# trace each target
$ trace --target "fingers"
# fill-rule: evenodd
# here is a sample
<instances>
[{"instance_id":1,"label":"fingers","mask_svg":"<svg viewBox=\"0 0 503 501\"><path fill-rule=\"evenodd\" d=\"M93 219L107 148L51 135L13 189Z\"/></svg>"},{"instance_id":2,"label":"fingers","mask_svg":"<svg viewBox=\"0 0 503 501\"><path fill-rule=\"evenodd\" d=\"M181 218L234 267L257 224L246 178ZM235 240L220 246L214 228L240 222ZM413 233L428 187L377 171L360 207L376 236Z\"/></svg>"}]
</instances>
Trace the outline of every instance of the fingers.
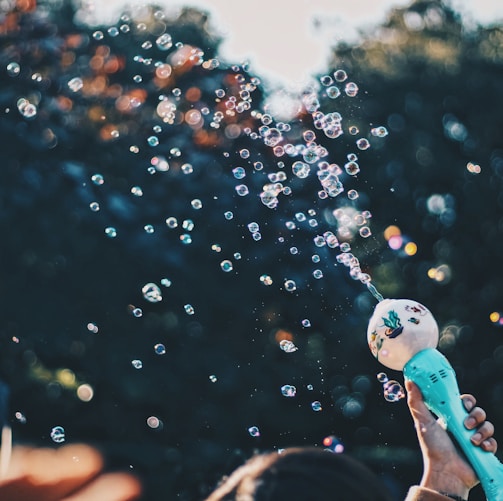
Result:
<instances>
[{"instance_id":1,"label":"fingers","mask_svg":"<svg viewBox=\"0 0 503 501\"><path fill-rule=\"evenodd\" d=\"M481 408L475 405L477 400L471 394L466 394L461 396L463 403L469 414L464 423L465 427L470 430L475 430L475 433L472 435L471 440L474 445L480 446L483 450L494 453L497 451L497 441L493 438L494 430L494 426L490 421L486 421L486 412Z\"/></svg>"},{"instance_id":2,"label":"fingers","mask_svg":"<svg viewBox=\"0 0 503 501\"><path fill-rule=\"evenodd\" d=\"M131 475L123 473L113 473L111 474L105 474L100 476L86 485L75 493L62 499L61 501L100 501L104 500L111 501L131 501L139 499L141 492L141 486L138 480Z\"/></svg>"},{"instance_id":3,"label":"fingers","mask_svg":"<svg viewBox=\"0 0 503 501\"><path fill-rule=\"evenodd\" d=\"M29 501L35 499L39 501L58 500L79 488L97 475L103 466L103 461L101 456L94 448L83 445L67 445L58 449L17 447L13 451L12 460L6 475L0 484L0 499L16 499L16 501Z\"/></svg>"}]
</instances>

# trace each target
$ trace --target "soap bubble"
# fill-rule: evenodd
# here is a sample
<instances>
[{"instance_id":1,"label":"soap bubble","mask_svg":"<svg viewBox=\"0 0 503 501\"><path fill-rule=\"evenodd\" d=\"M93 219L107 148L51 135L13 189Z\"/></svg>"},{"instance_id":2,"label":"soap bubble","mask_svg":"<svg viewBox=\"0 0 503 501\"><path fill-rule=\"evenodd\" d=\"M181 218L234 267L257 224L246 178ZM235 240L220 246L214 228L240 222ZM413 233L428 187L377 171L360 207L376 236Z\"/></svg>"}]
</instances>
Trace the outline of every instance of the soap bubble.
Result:
<instances>
[{"instance_id":1,"label":"soap bubble","mask_svg":"<svg viewBox=\"0 0 503 501\"><path fill-rule=\"evenodd\" d=\"M248 428L248 433L253 437L259 437L260 435L260 431L258 427L256 426L252 426Z\"/></svg>"},{"instance_id":2,"label":"soap bubble","mask_svg":"<svg viewBox=\"0 0 503 501\"><path fill-rule=\"evenodd\" d=\"M292 385L290 385L286 384L288 385L283 385L281 388L281 392L283 396L291 398L291 397L295 397L296 393L296 387Z\"/></svg>"},{"instance_id":3,"label":"soap bubble","mask_svg":"<svg viewBox=\"0 0 503 501\"><path fill-rule=\"evenodd\" d=\"M289 340L284 339L280 341L279 345L281 349L287 353L292 353L298 350L298 349L293 342Z\"/></svg>"},{"instance_id":4,"label":"soap bubble","mask_svg":"<svg viewBox=\"0 0 503 501\"><path fill-rule=\"evenodd\" d=\"M389 402L395 402L401 399L405 398L406 394L404 389L401 384L397 381L393 380L389 380L384 383L383 387L385 400Z\"/></svg>"},{"instance_id":5,"label":"soap bubble","mask_svg":"<svg viewBox=\"0 0 503 501\"><path fill-rule=\"evenodd\" d=\"M154 303L162 301L162 295L161 290L157 284L153 283L146 283L142 288L142 293L144 298L148 301Z\"/></svg>"},{"instance_id":6,"label":"soap bubble","mask_svg":"<svg viewBox=\"0 0 503 501\"><path fill-rule=\"evenodd\" d=\"M54 426L56 427L53 427L50 433L50 436L54 443L61 443L65 441L65 431L63 427L59 426Z\"/></svg>"}]
</instances>

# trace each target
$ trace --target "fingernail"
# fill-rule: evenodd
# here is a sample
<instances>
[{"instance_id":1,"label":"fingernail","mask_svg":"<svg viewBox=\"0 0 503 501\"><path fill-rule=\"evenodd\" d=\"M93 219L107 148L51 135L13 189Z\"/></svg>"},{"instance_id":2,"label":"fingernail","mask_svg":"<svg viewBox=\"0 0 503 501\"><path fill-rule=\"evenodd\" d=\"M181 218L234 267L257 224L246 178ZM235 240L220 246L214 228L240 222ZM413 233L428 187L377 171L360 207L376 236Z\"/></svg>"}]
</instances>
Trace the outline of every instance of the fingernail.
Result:
<instances>
[{"instance_id":1,"label":"fingernail","mask_svg":"<svg viewBox=\"0 0 503 501\"><path fill-rule=\"evenodd\" d=\"M465 426L469 429L473 428L476 424L476 420L472 417L467 417L465 421Z\"/></svg>"},{"instance_id":2,"label":"fingernail","mask_svg":"<svg viewBox=\"0 0 503 501\"><path fill-rule=\"evenodd\" d=\"M489 440L484 440L482 444L485 447L483 448L489 449L491 448L491 444Z\"/></svg>"},{"instance_id":3,"label":"fingernail","mask_svg":"<svg viewBox=\"0 0 503 501\"><path fill-rule=\"evenodd\" d=\"M482 438L482 436L481 434L477 432L471 438L472 442L479 444Z\"/></svg>"},{"instance_id":4,"label":"fingernail","mask_svg":"<svg viewBox=\"0 0 503 501\"><path fill-rule=\"evenodd\" d=\"M472 401L471 400L467 400L463 402L466 410L468 411L472 410L472 409L474 405Z\"/></svg>"}]
</instances>

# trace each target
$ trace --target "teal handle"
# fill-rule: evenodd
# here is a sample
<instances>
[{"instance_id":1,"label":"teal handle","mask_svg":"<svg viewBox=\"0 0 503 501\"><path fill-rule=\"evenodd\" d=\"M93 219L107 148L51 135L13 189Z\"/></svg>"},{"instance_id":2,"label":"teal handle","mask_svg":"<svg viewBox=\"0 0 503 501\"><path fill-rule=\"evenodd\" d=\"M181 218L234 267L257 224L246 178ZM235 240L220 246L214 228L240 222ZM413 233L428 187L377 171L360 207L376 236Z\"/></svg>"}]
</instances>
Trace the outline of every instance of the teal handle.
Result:
<instances>
[{"instance_id":1,"label":"teal handle","mask_svg":"<svg viewBox=\"0 0 503 501\"><path fill-rule=\"evenodd\" d=\"M432 347L419 352L408 361L403 370L404 376L415 383L421 390L426 406L438 417L444 421L448 431L453 435L476 473L479 479L488 501L503 501L503 464L499 462L495 455L476 446L470 441L473 431L465 428L463 422L468 413L462 403L455 372L446 357Z\"/></svg>"}]
</instances>

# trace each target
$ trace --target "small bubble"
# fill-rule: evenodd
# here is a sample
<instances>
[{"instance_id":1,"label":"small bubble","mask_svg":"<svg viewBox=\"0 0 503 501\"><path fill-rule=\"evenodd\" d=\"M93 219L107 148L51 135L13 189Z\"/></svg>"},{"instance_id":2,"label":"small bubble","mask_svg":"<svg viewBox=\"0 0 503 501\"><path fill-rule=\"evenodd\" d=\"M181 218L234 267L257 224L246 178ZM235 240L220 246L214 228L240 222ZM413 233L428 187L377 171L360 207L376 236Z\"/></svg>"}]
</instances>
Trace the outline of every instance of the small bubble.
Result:
<instances>
[{"instance_id":1,"label":"small bubble","mask_svg":"<svg viewBox=\"0 0 503 501\"><path fill-rule=\"evenodd\" d=\"M138 318L142 317L143 313L142 309L137 307L134 307L131 312L134 317Z\"/></svg>"},{"instance_id":2,"label":"small bubble","mask_svg":"<svg viewBox=\"0 0 503 501\"><path fill-rule=\"evenodd\" d=\"M341 93L339 88L336 86L331 86L326 89L327 96L332 99L335 99L340 96Z\"/></svg>"},{"instance_id":3,"label":"small bubble","mask_svg":"<svg viewBox=\"0 0 503 501\"><path fill-rule=\"evenodd\" d=\"M359 234L364 238L368 238L372 233L369 227L367 226L362 226L359 230Z\"/></svg>"},{"instance_id":4,"label":"small bubble","mask_svg":"<svg viewBox=\"0 0 503 501\"><path fill-rule=\"evenodd\" d=\"M312 272L314 279L319 279L323 278L323 274L322 270L318 269L317 269Z\"/></svg>"},{"instance_id":5,"label":"small bubble","mask_svg":"<svg viewBox=\"0 0 503 501\"><path fill-rule=\"evenodd\" d=\"M27 420L25 416L22 412L18 411L15 413L15 417L18 422L22 424L26 424Z\"/></svg>"},{"instance_id":6,"label":"small bubble","mask_svg":"<svg viewBox=\"0 0 503 501\"><path fill-rule=\"evenodd\" d=\"M283 396L291 398L296 396L296 387L292 385L290 385L286 384L288 385L283 385L281 388L281 392Z\"/></svg>"},{"instance_id":7,"label":"small bubble","mask_svg":"<svg viewBox=\"0 0 503 501\"><path fill-rule=\"evenodd\" d=\"M231 261L229 260L222 260L220 264L221 269L225 272L229 272L233 270L233 265Z\"/></svg>"},{"instance_id":8,"label":"small bubble","mask_svg":"<svg viewBox=\"0 0 503 501\"><path fill-rule=\"evenodd\" d=\"M183 234L179 236L180 240L184 245L188 245L192 243L192 237L189 235L191 234Z\"/></svg>"},{"instance_id":9,"label":"small bubble","mask_svg":"<svg viewBox=\"0 0 503 501\"><path fill-rule=\"evenodd\" d=\"M346 71L339 69L334 72L334 77L337 82L341 82L345 81L348 77Z\"/></svg>"},{"instance_id":10,"label":"small bubble","mask_svg":"<svg viewBox=\"0 0 503 501\"><path fill-rule=\"evenodd\" d=\"M228 220L232 220L234 216L233 212L229 211L226 211L224 214L225 219Z\"/></svg>"},{"instance_id":11,"label":"small bubble","mask_svg":"<svg viewBox=\"0 0 503 501\"><path fill-rule=\"evenodd\" d=\"M321 260L319 255L317 254L313 254L311 258L312 262L315 263L319 263L320 261Z\"/></svg>"},{"instance_id":12,"label":"small bubble","mask_svg":"<svg viewBox=\"0 0 503 501\"><path fill-rule=\"evenodd\" d=\"M217 376L213 374L209 376L209 380L213 383L217 382Z\"/></svg>"},{"instance_id":13,"label":"small bubble","mask_svg":"<svg viewBox=\"0 0 503 501\"><path fill-rule=\"evenodd\" d=\"M92 182L96 185L103 185L104 183L104 177L100 174L93 174L91 178Z\"/></svg>"},{"instance_id":14,"label":"small bubble","mask_svg":"<svg viewBox=\"0 0 503 501\"><path fill-rule=\"evenodd\" d=\"M150 147L155 147L159 145L159 140L157 136L152 136L148 137L147 141Z\"/></svg>"},{"instance_id":15,"label":"small bubble","mask_svg":"<svg viewBox=\"0 0 503 501\"><path fill-rule=\"evenodd\" d=\"M244 168L242 167L236 167L232 170L233 176L237 179L241 179L245 177L246 176L246 172Z\"/></svg>"},{"instance_id":16,"label":"small bubble","mask_svg":"<svg viewBox=\"0 0 503 501\"><path fill-rule=\"evenodd\" d=\"M298 349L292 341L285 339L284 339L280 341L279 346L281 349L287 353L292 353L298 350Z\"/></svg>"},{"instance_id":17,"label":"small bubble","mask_svg":"<svg viewBox=\"0 0 503 501\"><path fill-rule=\"evenodd\" d=\"M148 301L154 303L162 301L162 294L160 289L158 285L154 283L146 283L142 288L142 293L144 298Z\"/></svg>"},{"instance_id":18,"label":"small bubble","mask_svg":"<svg viewBox=\"0 0 503 501\"><path fill-rule=\"evenodd\" d=\"M176 218L174 217L168 217L165 222L168 227L168 228L173 229L177 227L178 226L178 222Z\"/></svg>"},{"instance_id":19,"label":"small bubble","mask_svg":"<svg viewBox=\"0 0 503 501\"><path fill-rule=\"evenodd\" d=\"M313 385L311 384L307 384L306 387L308 391L313 391L314 389Z\"/></svg>"},{"instance_id":20,"label":"small bubble","mask_svg":"<svg viewBox=\"0 0 503 501\"><path fill-rule=\"evenodd\" d=\"M164 33L156 39L156 44L160 51L166 51L171 48L173 44L171 35L167 33Z\"/></svg>"},{"instance_id":21,"label":"small bubble","mask_svg":"<svg viewBox=\"0 0 503 501\"><path fill-rule=\"evenodd\" d=\"M248 149L243 149L239 151L240 157L244 159L248 158L250 155L250 153Z\"/></svg>"},{"instance_id":22,"label":"small bubble","mask_svg":"<svg viewBox=\"0 0 503 501\"><path fill-rule=\"evenodd\" d=\"M159 343L155 345L154 346L154 350L157 355L163 355L166 353L166 349L164 344Z\"/></svg>"},{"instance_id":23,"label":"small bubble","mask_svg":"<svg viewBox=\"0 0 503 501\"><path fill-rule=\"evenodd\" d=\"M305 318L307 319L303 319L301 323L303 327L307 328L311 327L311 323L309 319Z\"/></svg>"},{"instance_id":24,"label":"small bubble","mask_svg":"<svg viewBox=\"0 0 503 501\"><path fill-rule=\"evenodd\" d=\"M351 135L355 135L359 133L359 131L358 127L354 126L350 126L349 128L349 132Z\"/></svg>"},{"instance_id":25,"label":"small bubble","mask_svg":"<svg viewBox=\"0 0 503 501\"><path fill-rule=\"evenodd\" d=\"M130 191L135 196L139 197L143 196L143 191L141 187L139 186L133 186Z\"/></svg>"},{"instance_id":26,"label":"small bubble","mask_svg":"<svg viewBox=\"0 0 503 501\"><path fill-rule=\"evenodd\" d=\"M385 383L388 381L388 377L386 373L382 372L381 372L377 374L377 380L381 383Z\"/></svg>"},{"instance_id":27,"label":"small bubble","mask_svg":"<svg viewBox=\"0 0 503 501\"><path fill-rule=\"evenodd\" d=\"M236 191L239 196L245 196L249 194L249 190L247 186L243 184L239 184L241 185L237 185L235 188Z\"/></svg>"},{"instance_id":28,"label":"small bubble","mask_svg":"<svg viewBox=\"0 0 503 501\"><path fill-rule=\"evenodd\" d=\"M264 274L260 276L260 280L263 284L268 286L272 285L273 281L271 277L269 275L265 274Z\"/></svg>"},{"instance_id":29,"label":"small bubble","mask_svg":"<svg viewBox=\"0 0 503 501\"><path fill-rule=\"evenodd\" d=\"M296 282L293 280L289 279L284 282L284 286L286 291L291 292L295 291L297 289Z\"/></svg>"},{"instance_id":30,"label":"small bubble","mask_svg":"<svg viewBox=\"0 0 503 501\"><path fill-rule=\"evenodd\" d=\"M16 62L12 62L7 65L7 72L9 76L13 77L18 76L21 70L20 65Z\"/></svg>"},{"instance_id":31,"label":"small bubble","mask_svg":"<svg viewBox=\"0 0 503 501\"><path fill-rule=\"evenodd\" d=\"M348 191L347 195L350 200L354 200L358 198L359 196L359 194L357 190L352 189Z\"/></svg>"},{"instance_id":32,"label":"small bubble","mask_svg":"<svg viewBox=\"0 0 503 501\"><path fill-rule=\"evenodd\" d=\"M144 231L149 234L155 233L154 232L155 230L153 226L154 225L148 224L144 226Z\"/></svg>"},{"instance_id":33,"label":"small bubble","mask_svg":"<svg viewBox=\"0 0 503 501\"><path fill-rule=\"evenodd\" d=\"M317 401L313 401L311 404L312 410L316 412L318 412L322 410L322 407L321 402Z\"/></svg>"},{"instance_id":34,"label":"small bubble","mask_svg":"<svg viewBox=\"0 0 503 501\"><path fill-rule=\"evenodd\" d=\"M185 312L189 315L193 315L195 314L195 310L191 304L185 304L184 307Z\"/></svg>"},{"instance_id":35,"label":"small bubble","mask_svg":"<svg viewBox=\"0 0 503 501\"><path fill-rule=\"evenodd\" d=\"M252 233L255 233L259 231L260 229L259 224L255 222L252 222L247 225L248 230Z\"/></svg>"},{"instance_id":36,"label":"small bubble","mask_svg":"<svg viewBox=\"0 0 503 501\"><path fill-rule=\"evenodd\" d=\"M63 427L59 426L54 426L56 427L53 427L50 433L50 436L52 440L56 443L61 443L65 441L65 431Z\"/></svg>"},{"instance_id":37,"label":"small bubble","mask_svg":"<svg viewBox=\"0 0 503 501\"><path fill-rule=\"evenodd\" d=\"M90 332L94 333L98 333L99 329L97 325L95 323L91 322L90 321L87 325L87 330Z\"/></svg>"},{"instance_id":38,"label":"small bubble","mask_svg":"<svg viewBox=\"0 0 503 501\"><path fill-rule=\"evenodd\" d=\"M383 126L378 126L380 127L372 128L371 130L371 134L376 137L384 137L388 135L388 130Z\"/></svg>"},{"instance_id":39,"label":"small bubble","mask_svg":"<svg viewBox=\"0 0 503 501\"><path fill-rule=\"evenodd\" d=\"M242 256L241 257L241 253L237 252L236 251L233 255L233 256L236 260L240 260Z\"/></svg>"},{"instance_id":40,"label":"small bubble","mask_svg":"<svg viewBox=\"0 0 503 501\"><path fill-rule=\"evenodd\" d=\"M188 175L192 173L193 173L193 167L191 164L187 163L186 163L182 165L181 169L183 173L183 174Z\"/></svg>"},{"instance_id":41,"label":"small bubble","mask_svg":"<svg viewBox=\"0 0 503 501\"><path fill-rule=\"evenodd\" d=\"M385 382L383 386L385 400L389 402L395 402L401 399L405 398L405 391L402 386L398 381L392 380L388 380L390 381Z\"/></svg>"},{"instance_id":42,"label":"small bubble","mask_svg":"<svg viewBox=\"0 0 503 501\"><path fill-rule=\"evenodd\" d=\"M100 206L98 202L92 202L89 204L90 210L94 212L98 212L100 210Z\"/></svg>"},{"instance_id":43,"label":"small bubble","mask_svg":"<svg viewBox=\"0 0 503 501\"><path fill-rule=\"evenodd\" d=\"M136 369L138 370L142 368L143 366L142 361L138 359L135 359L131 361L132 366Z\"/></svg>"},{"instance_id":44,"label":"small bubble","mask_svg":"<svg viewBox=\"0 0 503 501\"><path fill-rule=\"evenodd\" d=\"M104 36L103 32L101 31L95 31L93 34L93 38L98 41L103 40Z\"/></svg>"},{"instance_id":45,"label":"small bubble","mask_svg":"<svg viewBox=\"0 0 503 501\"><path fill-rule=\"evenodd\" d=\"M260 431L258 427L256 426L252 426L248 428L248 433L253 437L259 437L260 435Z\"/></svg>"},{"instance_id":46,"label":"small bubble","mask_svg":"<svg viewBox=\"0 0 503 501\"><path fill-rule=\"evenodd\" d=\"M155 416L151 416L147 418L146 422L148 427L152 429L162 429L163 425L162 421L157 417Z\"/></svg>"},{"instance_id":47,"label":"small bubble","mask_svg":"<svg viewBox=\"0 0 503 501\"><path fill-rule=\"evenodd\" d=\"M115 238L117 235L117 230L113 227L108 227L104 230L107 237L111 238Z\"/></svg>"},{"instance_id":48,"label":"small bubble","mask_svg":"<svg viewBox=\"0 0 503 501\"><path fill-rule=\"evenodd\" d=\"M360 172L360 168L357 162L352 161L345 164L344 167L346 171L349 175L355 175L359 173Z\"/></svg>"},{"instance_id":49,"label":"small bubble","mask_svg":"<svg viewBox=\"0 0 503 501\"><path fill-rule=\"evenodd\" d=\"M365 138L361 138L356 141L357 148L361 150L367 150L369 147L370 149L370 142Z\"/></svg>"},{"instance_id":50,"label":"small bubble","mask_svg":"<svg viewBox=\"0 0 503 501\"><path fill-rule=\"evenodd\" d=\"M172 284L171 280L170 280L167 278L162 278L160 282L164 287L170 287Z\"/></svg>"},{"instance_id":51,"label":"small bubble","mask_svg":"<svg viewBox=\"0 0 503 501\"><path fill-rule=\"evenodd\" d=\"M358 89L359 91L357 84L353 82L348 82L345 86L345 92L348 97L355 97L358 93Z\"/></svg>"},{"instance_id":52,"label":"small bubble","mask_svg":"<svg viewBox=\"0 0 503 501\"><path fill-rule=\"evenodd\" d=\"M202 201L199 199L193 199L191 202L191 206L196 210L200 210L203 206Z\"/></svg>"},{"instance_id":53,"label":"small bubble","mask_svg":"<svg viewBox=\"0 0 503 501\"><path fill-rule=\"evenodd\" d=\"M76 78L72 78L68 83L68 87L74 92L77 92L82 89L83 85L83 82L81 78L77 77L74 77Z\"/></svg>"},{"instance_id":54,"label":"small bubble","mask_svg":"<svg viewBox=\"0 0 503 501\"><path fill-rule=\"evenodd\" d=\"M342 453L344 450L344 446L340 440L334 436L328 436L323 439L323 446L335 453Z\"/></svg>"}]
</instances>

